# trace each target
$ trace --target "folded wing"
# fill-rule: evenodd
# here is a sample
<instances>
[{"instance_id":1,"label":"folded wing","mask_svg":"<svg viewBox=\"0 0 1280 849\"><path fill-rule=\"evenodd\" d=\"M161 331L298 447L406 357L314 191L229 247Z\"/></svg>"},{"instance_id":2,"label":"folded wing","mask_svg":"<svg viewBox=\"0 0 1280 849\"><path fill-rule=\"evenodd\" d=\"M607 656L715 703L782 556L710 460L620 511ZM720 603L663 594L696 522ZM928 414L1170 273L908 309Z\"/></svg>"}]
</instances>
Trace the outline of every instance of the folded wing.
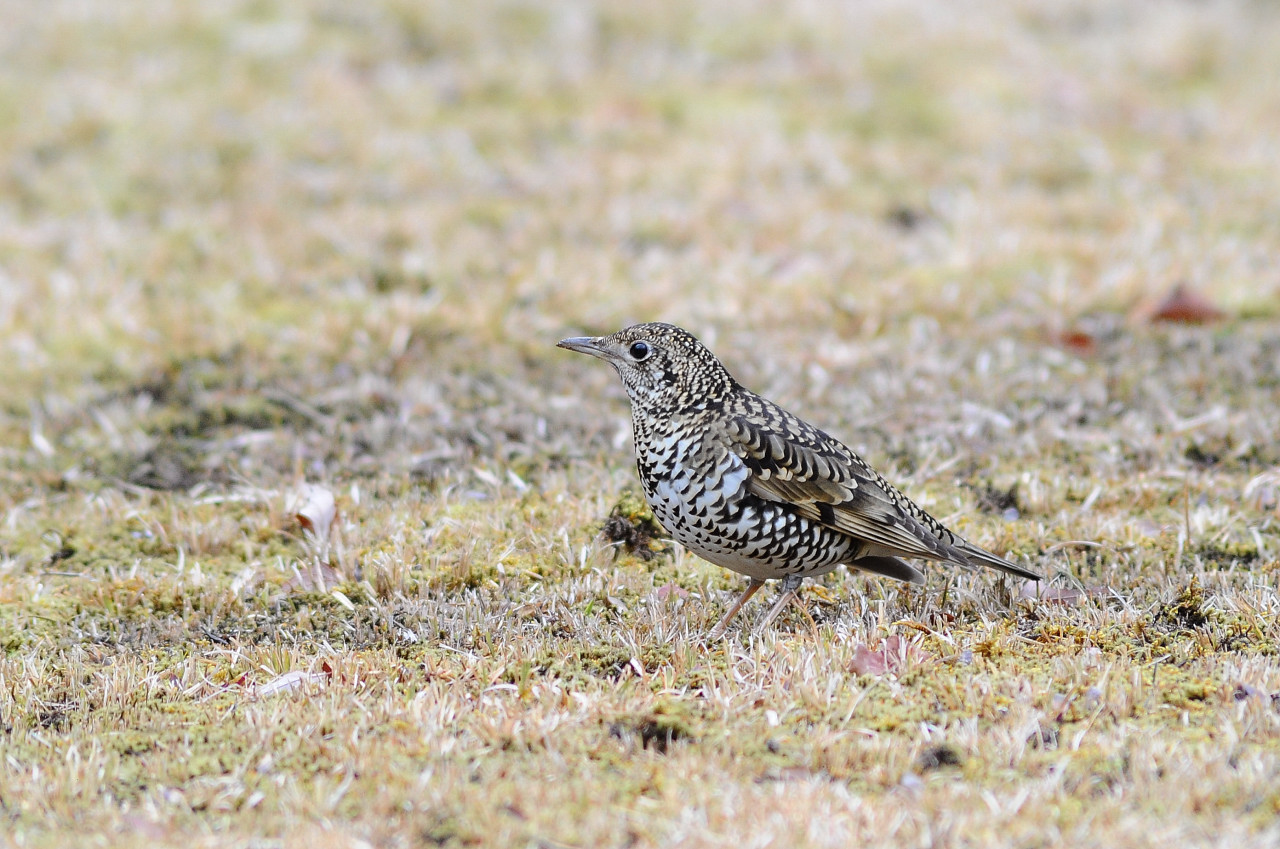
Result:
<instances>
[{"instance_id":1,"label":"folded wing","mask_svg":"<svg viewBox=\"0 0 1280 849\"><path fill-rule=\"evenodd\" d=\"M729 451L740 457L748 472L745 484L748 491L763 499L792 505L800 515L866 542L867 571L905 573L888 560L897 556L951 562L970 568L986 566L1033 580L1039 577L963 540L911 501L839 441L757 396L756 403L772 407L765 416L740 415L727 420L720 435Z\"/></svg>"}]
</instances>

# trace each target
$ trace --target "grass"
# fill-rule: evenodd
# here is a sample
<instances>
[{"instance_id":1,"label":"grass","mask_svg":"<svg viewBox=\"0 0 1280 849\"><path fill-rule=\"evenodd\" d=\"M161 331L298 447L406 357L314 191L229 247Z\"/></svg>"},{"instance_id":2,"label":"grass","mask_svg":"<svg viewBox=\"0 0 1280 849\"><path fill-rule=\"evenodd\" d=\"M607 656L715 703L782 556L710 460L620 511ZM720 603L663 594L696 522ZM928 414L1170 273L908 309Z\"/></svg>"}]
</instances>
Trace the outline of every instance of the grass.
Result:
<instances>
[{"instance_id":1,"label":"grass","mask_svg":"<svg viewBox=\"0 0 1280 849\"><path fill-rule=\"evenodd\" d=\"M1276 10L1263 3L782 4L159 2L7 4L0 44L0 688L0 845L495 846L1265 846L1280 838L1280 667L1276 640L1280 539L1280 287L1274 138L1280 137ZM635 491L623 394L608 369L553 349L557 338L654 318L680 322L708 340L741 380L844 438L956 530L1049 575L1041 595L997 578L932 569L923 589L838 572L811 586L768 634L750 634L754 603L722 644L703 640L741 580L655 538ZM1180 281L1205 294L1230 317L1203 328L1148 323L1152 303ZM298 520L304 483L334 493L338 519L323 539Z\"/></svg>"}]
</instances>

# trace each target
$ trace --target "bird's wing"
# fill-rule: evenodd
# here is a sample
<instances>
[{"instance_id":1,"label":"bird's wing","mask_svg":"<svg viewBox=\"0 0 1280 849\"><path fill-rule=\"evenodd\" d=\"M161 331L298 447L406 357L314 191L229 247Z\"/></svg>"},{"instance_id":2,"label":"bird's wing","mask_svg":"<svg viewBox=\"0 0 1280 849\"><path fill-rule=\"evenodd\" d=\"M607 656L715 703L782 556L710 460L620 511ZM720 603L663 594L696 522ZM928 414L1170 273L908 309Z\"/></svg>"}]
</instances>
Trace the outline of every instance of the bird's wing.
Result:
<instances>
[{"instance_id":1,"label":"bird's wing","mask_svg":"<svg viewBox=\"0 0 1280 849\"><path fill-rule=\"evenodd\" d=\"M894 488L846 446L816 428L757 396L755 403L761 405L760 416L750 412L726 418L720 434L731 452L741 458L747 470L746 489L762 499L793 505L801 515L870 543L875 553L951 561L958 554L952 548L958 538Z\"/></svg>"}]
</instances>

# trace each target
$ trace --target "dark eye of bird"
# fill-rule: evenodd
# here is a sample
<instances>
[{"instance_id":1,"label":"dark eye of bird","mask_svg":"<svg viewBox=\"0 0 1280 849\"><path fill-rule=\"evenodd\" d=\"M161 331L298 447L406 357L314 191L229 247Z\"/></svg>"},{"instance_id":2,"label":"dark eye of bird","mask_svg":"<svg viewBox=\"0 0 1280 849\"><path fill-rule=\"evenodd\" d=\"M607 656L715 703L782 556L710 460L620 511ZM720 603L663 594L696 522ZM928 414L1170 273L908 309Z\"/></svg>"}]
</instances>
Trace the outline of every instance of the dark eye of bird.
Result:
<instances>
[{"instance_id":1,"label":"dark eye of bird","mask_svg":"<svg viewBox=\"0 0 1280 849\"><path fill-rule=\"evenodd\" d=\"M650 353L650 348L648 344L642 341L637 341L630 346L629 353L631 357L637 361L641 361L648 357Z\"/></svg>"}]
</instances>

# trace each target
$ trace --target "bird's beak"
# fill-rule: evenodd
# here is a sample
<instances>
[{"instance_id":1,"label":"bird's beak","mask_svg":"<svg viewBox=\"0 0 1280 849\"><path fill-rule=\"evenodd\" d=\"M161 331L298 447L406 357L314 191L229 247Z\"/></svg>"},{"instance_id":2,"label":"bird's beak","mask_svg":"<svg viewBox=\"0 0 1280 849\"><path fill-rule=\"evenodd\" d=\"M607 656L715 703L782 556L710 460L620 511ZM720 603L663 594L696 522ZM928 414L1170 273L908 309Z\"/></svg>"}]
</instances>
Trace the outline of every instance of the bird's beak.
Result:
<instances>
[{"instance_id":1,"label":"bird's beak","mask_svg":"<svg viewBox=\"0 0 1280 849\"><path fill-rule=\"evenodd\" d=\"M564 339L557 343L557 347L563 348L601 358L608 358L608 354L601 345L602 337L572 337Z\"/></svg>"}]
</instances>

